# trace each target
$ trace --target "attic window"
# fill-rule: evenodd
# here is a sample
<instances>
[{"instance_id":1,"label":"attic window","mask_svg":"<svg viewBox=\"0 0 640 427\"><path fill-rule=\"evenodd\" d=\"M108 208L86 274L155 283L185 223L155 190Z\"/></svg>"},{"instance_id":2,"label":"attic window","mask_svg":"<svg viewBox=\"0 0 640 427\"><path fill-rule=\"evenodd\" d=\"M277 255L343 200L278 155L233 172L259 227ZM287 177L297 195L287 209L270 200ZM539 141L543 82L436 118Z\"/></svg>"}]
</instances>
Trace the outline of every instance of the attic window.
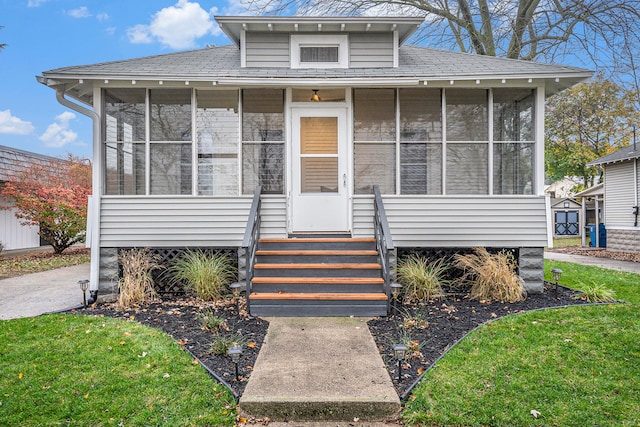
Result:
<instances>
[{"instance_id":1,"label":"attic window","mask_svg":"<svg viewBox=\"0 0 640 427\"><path fill-rule=\"evenodd\" d=\"M339 51L339 46L300 46L300 63L339 63L338 53Z\"/></svg>"},{"instance_id":2,"label":"attic window","mask_svg":"<svg viewBox=\"0 0 640 427\"><path fill-rule=\"evenodd\" d=\"M291 68L348 68L348 40L347 35L307 34L302 35L294 33L291 37Z\"/></svg>"}]
</instances>

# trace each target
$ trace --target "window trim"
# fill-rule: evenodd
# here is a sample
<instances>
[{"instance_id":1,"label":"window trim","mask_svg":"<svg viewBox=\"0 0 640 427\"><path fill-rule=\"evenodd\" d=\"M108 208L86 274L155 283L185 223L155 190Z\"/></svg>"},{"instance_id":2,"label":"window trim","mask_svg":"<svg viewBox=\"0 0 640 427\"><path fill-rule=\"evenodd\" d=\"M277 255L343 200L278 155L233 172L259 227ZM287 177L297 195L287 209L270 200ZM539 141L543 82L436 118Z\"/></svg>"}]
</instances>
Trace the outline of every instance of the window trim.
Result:
<instances>
[{"instance_id":1,"label":"window trim","mask_svg":"<svg viewBox=\"0 0 640 427\"><path fill-rule=\"evenodd\" d=\"M348 35L344 34L322 35L296 34L292 34L290 39L291 45L291 69L314 68L318 69L329 68L348 68L349 64L349 56ZM300 47L338 47L338 62L301 62L300 51Z\"/></svg>"}]
</instances>

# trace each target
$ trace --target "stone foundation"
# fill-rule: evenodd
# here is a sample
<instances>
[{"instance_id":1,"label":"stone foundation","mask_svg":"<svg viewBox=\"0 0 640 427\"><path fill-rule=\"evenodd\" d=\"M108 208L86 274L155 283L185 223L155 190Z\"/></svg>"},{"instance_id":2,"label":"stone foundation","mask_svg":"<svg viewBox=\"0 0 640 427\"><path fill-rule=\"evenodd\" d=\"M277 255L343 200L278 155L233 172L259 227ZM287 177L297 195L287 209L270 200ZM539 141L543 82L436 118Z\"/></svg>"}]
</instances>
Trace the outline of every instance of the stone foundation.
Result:
<instances>
[{"instance_id":1,"label":"stone foundation","mask_svg":"<svg viewBox=\"0 0 640 427\"><path fill-rule=\"evenodd\" d=\"M519 253L518 265L519 275L524 281L524 285L527 293L532 294L542 293L544 289L544 248L520 248Z\"/></svg>"},{"instance_id":2,"label":"stone foundation","mask_svg":"<svg viewBox=\"0 0 640 427\"><path fill-rule=\"evenodd\" d=\"M100 248L100 263L98 295L98 301L113 301L117 298L118 292L118 273L119 269L118 258L118 250L115 248Z\"/></svg>"},{"instance_id":3,"label":"stone foundation","mask_svg":"<svg viewBox=\"0 0 640 427\"><path fill-rule=\"evenodd\" d=\"M623 230L607 229L607 249L613 251L633 252L640 251L640 229L636 230Z\"/></svg>"}]
</instances>

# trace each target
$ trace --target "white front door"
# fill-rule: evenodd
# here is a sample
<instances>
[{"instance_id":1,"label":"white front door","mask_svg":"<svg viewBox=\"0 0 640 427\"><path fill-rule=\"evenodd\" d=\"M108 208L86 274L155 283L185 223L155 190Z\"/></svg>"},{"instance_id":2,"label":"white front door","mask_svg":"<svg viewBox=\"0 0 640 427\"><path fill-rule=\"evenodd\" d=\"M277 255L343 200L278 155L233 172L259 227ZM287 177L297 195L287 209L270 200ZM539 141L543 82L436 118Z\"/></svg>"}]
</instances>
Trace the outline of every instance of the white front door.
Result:
<instances>
[{"instance_id":1,"label":"white front door","mask_svg":"<svg viewBox=\"0 0 640 427\"><path fill-rule=\"evenodd\" d=\"M349 184L347 154L347 137L346 108L309 108L292 110L292 168L291 191L290 232L294 233L315 232L350 232L349 209Z\"/></svg>"}]
</instances>

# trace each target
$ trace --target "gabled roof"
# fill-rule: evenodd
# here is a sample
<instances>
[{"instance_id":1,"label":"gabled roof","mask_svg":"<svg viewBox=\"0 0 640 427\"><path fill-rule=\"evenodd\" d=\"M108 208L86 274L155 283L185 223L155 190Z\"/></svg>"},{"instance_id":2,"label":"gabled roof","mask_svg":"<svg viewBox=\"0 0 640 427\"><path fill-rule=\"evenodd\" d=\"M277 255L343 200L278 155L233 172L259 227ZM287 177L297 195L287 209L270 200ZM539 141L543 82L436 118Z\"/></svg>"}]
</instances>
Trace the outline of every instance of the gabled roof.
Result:
<instances>
[{"instance_id":1,"label":"gabled roof","mask_svg":"<svg viewBox=\"0 0 640 427\"><path fill-rule=\"evenodd\" d=\"M604 194L604 184L601 183L583 191L576 194L574 197L592 197L603 196Z\"/></svg>"},{"instance_id":2,"label":"gabled roof","mask_svg":"<svg viewBox=\"0 0 640 427\"><path fill-rule=\"evenodd\" d=\"M565 197L563 198L555 198L551 199L550 206L552 208L559 208L563 209L565 208L564 204L565 202L569 202L570 206L568 207L572 208L575 207L579 207L583 206L572 197Z\"/></svg>"},{"instance_id":3,"label":"gabled roof","mask_svg":"<svg viewBox=\"0 0 640 427\"><path fill-rule=\"evenodd\" d=\"M61 68L44 72L40 82L53 87L62 84L75 87L69 94L84 102L91 103L93 83L89 80L124 80L189 81L213 84L275 86L316 84L353 86L364 85L382 85L401 86L456 81L492 80L497 85L508 80L524 79L525 84L530 78L532 84L544 79L547 94L555 93L591 77L592 72L584 69L560 65L554 65L433 49L415 46L399 46L399 67L378 68L293 69L287 68L244 68L240 66L240 51L236 46L231 45L110 62Z\"/></svg>"},{"instance_id":4,"label":"gabled roof","mask_svg":"<svg viewBox=\"0 0 640 427\"><path fill-rule=\"evenodd\" d=\"M65 162L63 160L53 157L4 146L0 146L0 181L8 181L29 167L36 165L46 165L52 162Z\"/></svg>"},{"instance_id":5,"label":"gabled roof","mask_svg":"<svg viewBox=\"0 0 640 427\"><path fill-rule=\"evenodd\" d=\"M632 145L622 148L614 152L593 161L587 164L588 167L608 164L621 162L635 159L640 158L640 144L634 145Z\"/></svg>"}]
</instances>

